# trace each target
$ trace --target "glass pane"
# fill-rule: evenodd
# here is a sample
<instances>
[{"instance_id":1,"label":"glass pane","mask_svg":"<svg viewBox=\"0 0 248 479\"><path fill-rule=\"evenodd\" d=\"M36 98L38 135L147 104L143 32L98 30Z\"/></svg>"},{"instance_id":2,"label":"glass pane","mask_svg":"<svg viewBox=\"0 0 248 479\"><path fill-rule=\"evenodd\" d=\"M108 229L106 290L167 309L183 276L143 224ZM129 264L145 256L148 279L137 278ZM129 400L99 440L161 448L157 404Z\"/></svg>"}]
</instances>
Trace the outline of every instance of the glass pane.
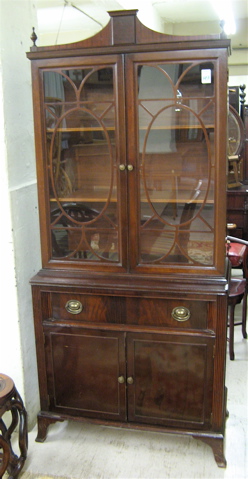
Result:
<instances>
[{"instance_id":1,"label":"glass pane","mask_svg":"<svg viewBox=\"0 0 248 479\"><path fill-rule=\"evenodd\" d=\"M140 261L144 263L165 263L169 262L193 264L213 264L214 224L214 189L213 185L214 173L214 118L215 114L214 91L214 65L207 63L187 63L181 64L156 65L138 68L139 82L138 106L139 124L140 192L141 201L140 214Z\"/></svg>"},{"instance_id":2,"label":"glass pane","mask_svg":"<svg viewBox=\"0 0 248 479\"><path fill-rule=\"evenodd\" d=\"M45 102L44 103L44 113L46 128L51 224L51 232L52 254L53 258L67 258L71 260L80 258L90 261L119 261L118 244L118 227L115 127L115 116L116 104L114 95L113 74L112 68L98 68L74 69L63 71L47 71L43 72Z\"/></svg>"}]
</instances>

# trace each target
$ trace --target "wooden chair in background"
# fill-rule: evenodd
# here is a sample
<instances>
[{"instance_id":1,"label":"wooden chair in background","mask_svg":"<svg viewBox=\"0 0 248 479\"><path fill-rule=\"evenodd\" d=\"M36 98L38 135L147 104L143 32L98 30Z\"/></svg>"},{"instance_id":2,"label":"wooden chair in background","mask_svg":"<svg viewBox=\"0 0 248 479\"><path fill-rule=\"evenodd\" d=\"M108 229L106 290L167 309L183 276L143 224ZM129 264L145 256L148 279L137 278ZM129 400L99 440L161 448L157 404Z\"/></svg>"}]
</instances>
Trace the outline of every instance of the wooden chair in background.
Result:
<instances>
[{"instance_id":1,"label":"wooden chair in background","mask_svg":"<svg viewBox=\"0 0 248 479\"><path fill-rule=\"evenodd\" d=\"M231 360L235 360L234 347L234 327L240 325L242 326L242 332L243 338L247 338L246 324L247 312L248 275L248 242L231 236L227 236L227 255L233 268L242 267L243 277L241 278L231 276L228 295L229 317L229 355ZM242 303L241 321L235 321L235 309L236 305Z\"/></svg>"}]
</instances>

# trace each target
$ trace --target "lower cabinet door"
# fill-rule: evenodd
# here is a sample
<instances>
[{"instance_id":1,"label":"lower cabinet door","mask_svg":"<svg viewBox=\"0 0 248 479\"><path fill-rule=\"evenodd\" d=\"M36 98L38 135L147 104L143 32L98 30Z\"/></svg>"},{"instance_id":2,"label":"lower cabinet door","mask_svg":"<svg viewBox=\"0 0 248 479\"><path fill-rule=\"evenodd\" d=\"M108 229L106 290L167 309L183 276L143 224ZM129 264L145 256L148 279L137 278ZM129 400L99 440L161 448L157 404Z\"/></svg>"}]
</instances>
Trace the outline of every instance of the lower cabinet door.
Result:
<instances>
[{"instance_id":1,"label":"lower cabinet door","mask_svg":"<svg viewBox=\"0 0 248 479\"><path fill-rule=\"evenodd\" d=\"M76 329L71 328L70 332L50 328L45 334L46 340L45 345L47 368L48 391L51 410L64 414L76 415L126 421L126 386L124 378L126 365L125 358L125 337L123 333Z\"/></svg>"},{"instance_id":2,"label":"lower cabinet door","mask_svg":"<svg viewBox=\"0 0 248 479\"><path fill-rule=\"evenodd\" d=\"M197 429L210 427L211 422L213 380L213 352L214 338L210 336L170 334L135 334L129 333L127 337L127 360L128 420L140 423L147 423L172 427Z\"/></svg>"},{"instance_id":3,"label":"lower cabinet door","mask_svg":"<svg viewBox=\"0 0 248 479\"><path fill-rule=\"evenodd\" d=\"M51 410L61 414L89 417L109 420L166 426L173 428L208 429L211 423L213 380L213 356L214 336L178 332L152 333L139 333L112 331L91 330L79 328L51 328L45 331L45 345L48 392Z\"/></svg>"}]
</instances>

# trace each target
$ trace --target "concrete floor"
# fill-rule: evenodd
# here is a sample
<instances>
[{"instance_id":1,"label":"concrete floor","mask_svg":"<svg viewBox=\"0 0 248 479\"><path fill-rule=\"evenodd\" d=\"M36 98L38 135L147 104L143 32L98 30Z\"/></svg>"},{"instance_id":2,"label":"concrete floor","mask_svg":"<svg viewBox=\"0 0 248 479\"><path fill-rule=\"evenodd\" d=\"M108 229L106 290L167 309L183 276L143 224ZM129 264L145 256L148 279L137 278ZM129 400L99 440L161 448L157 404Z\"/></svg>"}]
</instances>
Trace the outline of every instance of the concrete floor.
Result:
<instances>
[{"instance_id":1,"label":"concrete floor","mask_svg":"<svg viewBox=\"0 0 248 479\"><path fill-rule=\"evenodd\" d=\"M134 431L87 424L69 422L59 423L50 426L47 440L43 444L35 442L36 428L29 433L29 446L28 457L21 475L20 479L50 479L51 477L73 479L158 479L162 478L179 479L199 479L203 478L234 479L248 479L248 430L247 426L248 408L248 379L247 374L248 352L248 340L242 339L241 326L236 326L235 331L235 361L230 361L227 355L227 370L226 383L228 390L228 403L229 417L226 424L226 449L227 469L222 469L217 467L210 447L200 441L187 437L182 437L160 433Z\"/></svg>"}]
</instances>

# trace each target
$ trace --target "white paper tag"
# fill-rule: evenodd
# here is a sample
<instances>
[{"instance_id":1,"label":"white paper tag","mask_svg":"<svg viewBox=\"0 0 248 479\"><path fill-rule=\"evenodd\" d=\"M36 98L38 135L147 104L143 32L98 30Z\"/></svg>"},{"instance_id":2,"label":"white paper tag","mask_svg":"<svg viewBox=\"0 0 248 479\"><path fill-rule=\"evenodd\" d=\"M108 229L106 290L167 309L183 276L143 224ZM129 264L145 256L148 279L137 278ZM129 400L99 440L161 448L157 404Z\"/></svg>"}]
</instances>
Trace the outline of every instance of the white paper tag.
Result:
<instances>
[{"instance_id":1,"label":"white paper tag","mask_svg":"<svg viewBox=\"0 0 248 479\"><path fill-rule=\"evenodd\" d=\"M211 69L202 69L201 72L201 83L204 84L211 84Z\"/></svg>"}]
</instances>

